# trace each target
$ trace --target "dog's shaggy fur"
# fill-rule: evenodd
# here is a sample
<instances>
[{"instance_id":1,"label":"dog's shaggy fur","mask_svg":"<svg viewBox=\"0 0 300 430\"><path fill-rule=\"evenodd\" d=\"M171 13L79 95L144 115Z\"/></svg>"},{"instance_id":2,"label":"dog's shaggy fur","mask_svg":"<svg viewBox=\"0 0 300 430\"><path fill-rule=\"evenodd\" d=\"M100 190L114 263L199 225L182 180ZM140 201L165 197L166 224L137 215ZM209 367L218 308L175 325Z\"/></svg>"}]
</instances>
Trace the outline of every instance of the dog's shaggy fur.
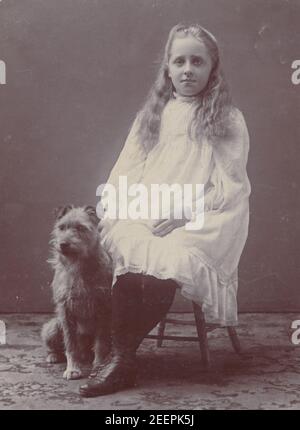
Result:
<instances>
[{"instance_id":1,"label":"dog's shaggy fur","mask_svg":"<svg viewBox=\"0 0 300 430\"><path fill-rule=\"evenodd\" d=\"M44 325L42 331L42 338L48 350L47 362L55 363L67 360L67 367L63 376L67 379L79 379L82 375L82 364L93 361L93 366L97 367L103 363L110 350L110 337L111 283L110 262L108 257L101 248L97 229L98 219L94 208L89 206L81 207L66 206L58 210L51 240L52 250L52 257L49 261L55 272L52 285L56 316Z\"/></svg>"}]
</instances>

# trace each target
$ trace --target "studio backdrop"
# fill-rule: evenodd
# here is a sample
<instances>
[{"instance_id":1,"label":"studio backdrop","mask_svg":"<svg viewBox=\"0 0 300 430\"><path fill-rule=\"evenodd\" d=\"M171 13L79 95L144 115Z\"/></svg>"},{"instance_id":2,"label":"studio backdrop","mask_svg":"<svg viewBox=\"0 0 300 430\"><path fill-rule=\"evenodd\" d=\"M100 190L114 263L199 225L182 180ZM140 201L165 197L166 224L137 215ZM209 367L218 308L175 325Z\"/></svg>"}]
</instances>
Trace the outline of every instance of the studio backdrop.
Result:
<instances>
[{"instance_id":1,"label":"studio backdrop","mask_svg":"<svg viewBox=\"0 0 300 430\"><path fill-rule=\"evenodd\" d=\"M300 0L293 0L2 0L0 4L0 143L1 147L0 170L1 225L0 256L0 312L43 312L52 310L50 285L52 274L46 261L49 255L49 236L53 223L52 208L69 203L97 205L96 187L105 181L121 149L135 115L140 108L155 77L164 43L171 27L181 21L198 22L215 34L221 48L224 67L235 102L244 114L250 132L250 147L248 173L252 187L249 234L239 267L239 311L300 311L299 236L299 116L300 84L292 78L294 61L300 58Z\"/></svg>"}]
</instances>

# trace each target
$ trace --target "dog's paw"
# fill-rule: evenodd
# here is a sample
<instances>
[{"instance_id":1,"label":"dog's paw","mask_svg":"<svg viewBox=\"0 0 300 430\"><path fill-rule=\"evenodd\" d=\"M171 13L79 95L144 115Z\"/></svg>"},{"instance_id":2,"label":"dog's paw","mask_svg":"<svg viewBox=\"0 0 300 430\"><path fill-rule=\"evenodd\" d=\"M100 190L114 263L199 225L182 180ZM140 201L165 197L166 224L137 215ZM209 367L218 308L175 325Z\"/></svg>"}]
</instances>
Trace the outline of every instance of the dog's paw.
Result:
<instances>
[{"instance_id":1,"label":"dog's paw","mask_svg":"<svg viewBox=\"0 0 300 430\"><path fill-rule=\"evenodd\" d=\"M51 364L62 363L66 361L66 358L64 354L60 354L52 352L47 355L46 362Z\"/></svg>"},{"instance_id":2,"label":"dog's paw","mask_svg":"<svg viewBox=\"0 0 300 430\"><path fill-rule=\"evenodd\" d=\"M68 368L64 371L63 376L63 378L69 380L80 379L82 376L82 371L79 369L78 368L74 369L68 369Z\"/></svg>"}]
</instances>

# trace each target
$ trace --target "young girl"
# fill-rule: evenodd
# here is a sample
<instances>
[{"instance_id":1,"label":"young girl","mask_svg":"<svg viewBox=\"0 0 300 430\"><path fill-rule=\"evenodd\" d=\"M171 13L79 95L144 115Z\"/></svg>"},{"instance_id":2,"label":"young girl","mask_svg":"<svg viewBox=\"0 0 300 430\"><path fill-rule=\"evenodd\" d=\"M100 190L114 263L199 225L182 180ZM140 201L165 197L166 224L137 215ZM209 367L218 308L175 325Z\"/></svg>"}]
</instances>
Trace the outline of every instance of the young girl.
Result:
<instances>
[{"instance_id":1,"label":"young girl","mask_svg":"<svg viewBox=\"0 0 300 430\"><path fill-rule=\"evenodd\" d=\"M165 315L171 305L176 287L180 287L181 293L187 298L201 305L207 322L228 326L237 324L237 307L236 298L238 282L237 267L248 233L250 183L247 176L246 168L249 146L248 132L242 113L232 104L220 63L217 41L211 33L199 25L184 26L179 24L171 29L158 75L142 110L138 113L123 149L107 181L118 189L120 176L126 176L128 188L133 184L142 184L149 190L152 184L204 184L204 223L199 229L187 229L187 223L195 216L192 206L179 219L170 205L168 215L155 220L147 219L111 219L106 215L100 222L102 244L112 258L113 264L112 313L112 356L106 365L95 371L97 375L79 390L83 396L103 395L133 385L135 380L135 351L142 339ZM193 204L200 199L195 192L192 197Z\"/></svg>"}]
</instances>

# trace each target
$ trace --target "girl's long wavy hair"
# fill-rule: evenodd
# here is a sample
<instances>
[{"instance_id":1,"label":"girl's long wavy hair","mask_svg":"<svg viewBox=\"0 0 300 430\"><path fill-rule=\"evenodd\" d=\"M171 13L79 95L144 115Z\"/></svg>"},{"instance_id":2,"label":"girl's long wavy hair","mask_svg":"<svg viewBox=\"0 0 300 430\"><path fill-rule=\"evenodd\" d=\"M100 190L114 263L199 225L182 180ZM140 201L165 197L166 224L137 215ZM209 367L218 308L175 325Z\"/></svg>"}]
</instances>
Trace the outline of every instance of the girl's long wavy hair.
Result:
<instances>
[{"instance_id":1,"label":"girl's long wavy hair","mask_svg":"<svg viewBox=\"0 0 300 430\"><path fill-rule=\"evenodd\" d=\"M141 143L148 153L155 145L158 141L162 111L167 103L173 96L174 87L168 73L168 64L173 40L177 37L184 37L191 35L204 44L212 61L212 67L206 87L197 96L195 102L195 109L190 123L188 129L189 136L199 141L202 135L209 138L226 136L228 125L229 115L232 110L232 103L227 83L220 65L220 59L218 46L215 37L208 31L198 24L189 25L177 24L171 30L165 47L164 54L157 76L156 80L147 97L143 107L138 114L138 127L137 132Z\"/></svg>"}]
</instances>

